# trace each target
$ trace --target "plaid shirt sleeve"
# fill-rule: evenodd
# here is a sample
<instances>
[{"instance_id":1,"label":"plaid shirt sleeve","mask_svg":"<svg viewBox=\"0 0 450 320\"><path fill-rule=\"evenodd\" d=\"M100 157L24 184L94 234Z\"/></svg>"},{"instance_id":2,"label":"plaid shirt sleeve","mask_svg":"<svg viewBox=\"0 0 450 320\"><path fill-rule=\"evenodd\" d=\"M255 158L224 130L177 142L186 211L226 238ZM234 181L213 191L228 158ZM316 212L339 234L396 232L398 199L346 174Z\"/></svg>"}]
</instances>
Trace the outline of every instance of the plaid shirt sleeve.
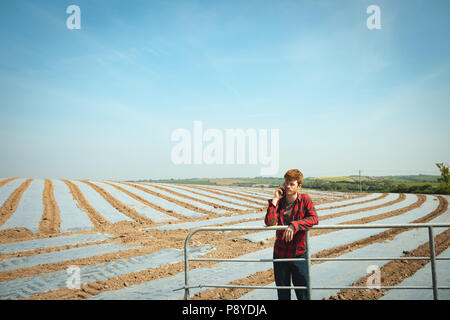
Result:
<instances>
[{"instance_id":1,"label":"plaid shirt sleeve","mask_svg":"<svg viewBox=\"0 0 450 320\"><path fill-rule=\"evenodd\" d=\"M268 204L267 212L265 218L265 222L266 226L272 226L277 225L278 221L278 216L277 209L280 202L279 199L276 203L276 205L273 204L272 199L270 199L268 200L269 206Z\"/></svg>"},{"instance_id":2,"label":"plaid shirt sleeve","mask_svg":"<svg viewBox=\"0 0 450 320\"><path fill-rule=\"evenodd\" d=\"M311 228L313 226L319 223L318 216L314 206L311 199L309 195L305 195L304 198L304 210L305 214L303 218L304 219L294 220L296 221L291 221L290 226L293 226L294 230L294 234L299 231L307 230Z\"/></svg>"}]
</instances>

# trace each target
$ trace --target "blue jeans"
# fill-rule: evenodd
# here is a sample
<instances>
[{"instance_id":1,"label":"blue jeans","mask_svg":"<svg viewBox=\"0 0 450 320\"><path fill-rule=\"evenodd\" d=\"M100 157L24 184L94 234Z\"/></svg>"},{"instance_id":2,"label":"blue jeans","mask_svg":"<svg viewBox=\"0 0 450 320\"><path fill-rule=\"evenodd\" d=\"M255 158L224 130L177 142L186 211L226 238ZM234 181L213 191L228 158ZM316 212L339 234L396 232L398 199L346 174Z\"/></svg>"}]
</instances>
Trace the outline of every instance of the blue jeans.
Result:
<instances>
[{"instance_id":1,"label":"blue jeans","mask_svg":"<svg viewBox=\"0 0 450 320\"><path fill-rule=\"evenodd\" d=\"M291 279L294 286L308 286L306 272L307 274L307 265L306 261L292 261L290 262L273 262L274 268L274 273L275 281L277 286L291 286ZM278 297L279 300L291 300L291 289L277 289ZM298 300L307 300L307 290L295 289L295 293ZM306 253L296 257L297 258L306 258ZM273 259L280 259L275 254Z\"/></svg>"}]
</instances>

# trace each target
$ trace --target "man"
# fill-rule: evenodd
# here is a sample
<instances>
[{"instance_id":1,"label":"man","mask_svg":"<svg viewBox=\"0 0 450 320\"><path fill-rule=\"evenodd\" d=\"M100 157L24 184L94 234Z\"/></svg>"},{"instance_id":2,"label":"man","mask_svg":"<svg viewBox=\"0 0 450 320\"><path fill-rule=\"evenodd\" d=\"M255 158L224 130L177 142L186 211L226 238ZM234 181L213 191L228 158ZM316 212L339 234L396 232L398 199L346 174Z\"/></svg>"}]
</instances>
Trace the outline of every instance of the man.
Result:
<instances>
[{"instance_id":1,"label":"man","mask_svg":"<svg viewBox=\"0 0 450 320\"><path fill-rule=\"evenodd\" d=\"M297 169L291 169L284 174L285 183L277 189L273 198L268 200L269 204L265 218L265 223L267 226L280 225L288 225L288 229L276 231L276 240L274 246L273 259L294 258L306 258L305 231L314 225L318 224L319 220L310 196L299 192L303 182L303 174ZM291 286L291 277L294 286L307 286L306 269L307 268L306 261L294 261L290 262L274 262L274 271L275 281L277 286ZM291 294L291 290L287 289L277 289L278 297L279 300L290 300ZM307 290L295 289L297 299L302 300L307 300Z\"/></svg>"}]
</instances>

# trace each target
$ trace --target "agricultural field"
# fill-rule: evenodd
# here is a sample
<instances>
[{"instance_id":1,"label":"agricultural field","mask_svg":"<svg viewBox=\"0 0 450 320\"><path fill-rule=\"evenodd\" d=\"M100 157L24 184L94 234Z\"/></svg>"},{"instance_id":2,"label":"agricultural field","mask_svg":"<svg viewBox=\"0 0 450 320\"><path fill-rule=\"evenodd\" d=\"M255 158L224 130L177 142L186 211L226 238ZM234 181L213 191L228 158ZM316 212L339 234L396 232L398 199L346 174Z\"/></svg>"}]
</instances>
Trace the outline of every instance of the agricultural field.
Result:
<instances>
[{"instance_id":1,"label":"agricultural field","mask_svg":"<svg viewBox=\"0 0 450 320\"><path fill-rule=\"evenodd\" d=\"M108 181L11 178L0 178L0 299L183 299L183 290L173 291L184 285L184 241L188 233L197 227L210 226L263 226L268 201L275 189L213 185ZM302 190L311 196L319 216L319 225L421 223L450 223L450 213L448 206L449 196L438 195L383 193L351 193ZM396 229L310 230L310 252L313 257L413 257L429 255L428 234L426 229ZM365 285L368 277L366 270L369 265L379 265L383 286L431 285L430 262L418 260L398 260L394 261L313 261L311 268L311 286L336 286ZM218 231L197 233L190 241L190 256L201 258L272 258L275 230L260 231ZM274 286L272 263L238 263L203 261L192 261L190 265L190 285L225 284ZM432 299L432 290L314 290L311 299ZM276 299L276 290L263 290L216 288L191 288L191 299ZM435 228L436 256L450 257L450 228ZM450 260L437 260L439 286L450 286ZM441 299L450 299L450 290L441 289L439 293Z\"/></svg>"}]
</instances>

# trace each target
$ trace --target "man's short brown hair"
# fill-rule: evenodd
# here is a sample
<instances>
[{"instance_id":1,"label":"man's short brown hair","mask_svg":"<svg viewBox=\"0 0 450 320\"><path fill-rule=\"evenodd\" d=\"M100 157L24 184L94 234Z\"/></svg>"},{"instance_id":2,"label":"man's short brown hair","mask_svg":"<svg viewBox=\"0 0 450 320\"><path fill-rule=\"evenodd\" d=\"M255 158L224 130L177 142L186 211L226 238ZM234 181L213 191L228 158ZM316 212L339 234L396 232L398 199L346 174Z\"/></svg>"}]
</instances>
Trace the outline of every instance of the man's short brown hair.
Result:
<instances>
[{"instance_id":1,"label":"man's short brown hair","mask_svg":"<svg viewBox=\"0 0 450 320\"><path fill-rule=\"evenodd\" d=\"M285 179L291 181L291 180L295 180L299 183L297 184L300 185L303 183L303 176L302 172L297 169L291 169L286 172L284 176Z\"/></svg>"}]
</instances>

